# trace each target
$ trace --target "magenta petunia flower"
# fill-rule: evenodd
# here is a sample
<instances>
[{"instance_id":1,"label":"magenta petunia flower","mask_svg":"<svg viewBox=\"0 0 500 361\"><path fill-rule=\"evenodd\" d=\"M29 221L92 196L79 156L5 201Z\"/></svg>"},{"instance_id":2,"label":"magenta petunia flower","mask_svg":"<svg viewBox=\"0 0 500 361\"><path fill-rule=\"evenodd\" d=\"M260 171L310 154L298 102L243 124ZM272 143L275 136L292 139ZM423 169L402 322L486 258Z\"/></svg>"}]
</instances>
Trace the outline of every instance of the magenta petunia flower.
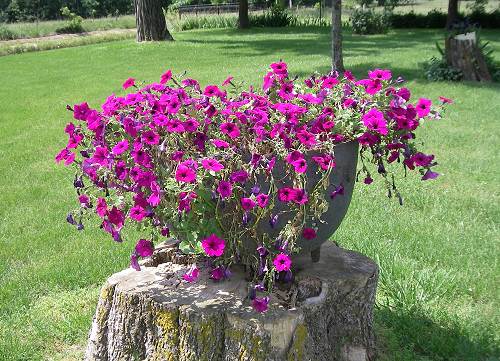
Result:
<instances>
[{"instance_id":1,"label":"magenta petunia flower","mask_svg":"<svg viewBox=\"0 0 500 361\"><path fill-rule=\"evenodd\" d=\"M444 104L452 104L453 102L453 100L452 99L441 96L439 96L439 100Z\"/></svg>"},{"instance_id":2,"label":"magenta petunia flower","mask_svg":"<svg viewBox=\"0 0 500 361\"><path fill-rule=\"evenodd\" d=\"M166 72L162 74L160 80L160 84L165 84L169 81L171 80L172 76L172 72L171 70L167 70Z\"/></svg>"},{"instance_id":3,"label":"magenta petunia flower","mask_svg":"<svg viewBox=\"0 0 500 361\"><path fill-rule=\"evenodd\" d=\"M239 135L240 137L240 131L236 124L228 122L220 124L220 128L221 132L229 136L229 137L233 139L238 137Z\"/></svg>"},{"instance_id":4,"label":"magenta petunia flower","mask_svg":"<svg viewBox=\"0 0 500 361\"><path fill-rule=\"evenodd\" d=\"M424 153L418 152L411 157L411 160L415 165L425 167L430 165L434 159L434 155L425 155Z\"/></svg>"},{"instance_id":5,"label":"magenta petunia flower","mask_svg":"<svg viewBox=\"0 0 500 361\"><path fill-rule=\"evenodd\" d=\"M151 241L144 239L140 239L137 243L135 247L135 250L137 254L141 257L147 257L152 255L154 251L153 243Z\"/></svg>"},{"instance_id":6,"label":"magenta petunia flower","mask_svg":"<svg viewBox=\"0 0 500 361\"><path fill-rule=\"evenodd\" d=\"M343 184L339 184L341 185L335 187L335 188L330 194L330 198L333 199L337 196L340 195L344 195L344 191L345 191Z\"/></svg>"},{"instance_id":7,"label":"magenta petunia flower","mask_svg":"<svg viewBox=\"0 0 500 361\"><path fill-rule=\"evenodd\" d=\"M114 225L117 230L120 230L123 226L125 220L125 216L124 213L115 206L113 206L111 210L107 211L107 213L106 214L109 222Z\"/></svg>"},{"instance_id":8,"label":"magenta petunia flower","mask_svg":"<svg viewBox=\"0 0 500 361\"><path fill-rule=\"evenodd\" d=\"M215 85L209 85L205 87L203 94L208 97L219 97L223 95L223 92Z\"/></svg>"},{"instance_id":9,"label":"magenta petunia flower","mask_svg":"<svg viewBox=\"0 0 500 361\"><path fill-rule=\"evenodd\" d=\"M175 177L178 182L191 183L195 182L196 178L196 171L191 168L181 164L182 165L179 165L176 171Z\"/></svg>"},{"instance_id":10,"label":"magenta petunia flower","mask_svg":"<svg viewBox=\"0 0 500 361\"><path fill-rule=\"evenodd\" d=\"M287 202L293 201L295 198L295 196L296 190L292 188L286 187L284 187L278 190L278 197L280 201Z\"/></svg>"},{"instance_id":11,"label":"magenta petunia flower","mask_svg":"<svg viewBox=\"0 0 500 361\"><path fill-rule=\"evenodd\" d=\"M107 212L107 207L106 200L103 198L100 197L97 199L96 212L101 218L104 218Z\"/></svg>"},{"instance_id":12,"label":"magenta petunia flower","mask_svg":"<svg viewBox=\"0 0 500 361\"><path fill-rule=\"evenodd\" d=\"M135 79L133 78L128 78L123 84L123 86L122 84L123 89L127 89L133 86L135 86Z\"/></svg>"},{"instance_id":13,"label":"magenta petunia flower","mask_svg":"<svg viewBox=\"0 0 500 361\"><path fill-rule=\"evenodd\" d=\"M205 169L217 172L218 172L225 168L224 167L222 164L215 159L211 158L206 158L208 159L203 159L201 162L202 165Z\"/></svg>"},{"instance_id":14,"label":"magenta petunia flower","mask_svg":"<svg viewBox=\"0 0 500 361\"><path fill-rule=\"evenodd\" d=\"M304 130L302 130L296 133L296 135L298 140L304 145L308 147L310 147L314 146L317 142L315 137L314 134L311 133Z\"/></svg>"},{"instance_id":15,"label":"magenta petunia flower","mask_svg":"<svg viewBox=\"0 0 500 361\"><path fill-rule=\"evenodd\" d=\"M185 131L190 132L195 132L198 128L200 124L196 119L192 118L189 118L191 119L188 119L182 123L185 130Z\"/></svg>"},{"instance_id":16,"label":"magenta petunia flower","mask_svg":"<svg viewBox=\"0 0 500 361\"><path fill-rule=\"evenodd\" d=\"M231 196L232 192L232 185L230 182L226 181L220 181L217 188L217 192L219 193L222 198L227 198Z\"/></svg>"},{"instance_id":17,"label":"magenta petunia flower","mask_svg":"<svg viewBox=\"0 0 500 361\"><path fill-rule=\"evenodd\" d=\"M138 205L136 205L130 209L129 216L132 219L138 222L142 221L146 216L147 215L146 210L142 207Z\"/></svg>"},{"instance_id":18,"label":"magenta petunia flower","mask_svg":"<svg viewBox=\"0 0 500 361\"><path fill-rule=\"evenodd\" d=\"M266 90L270 89L273 84L274 81L272 72L269 72L264 76L263 81L263 85L262 87L263 91L268 91Z\"/></svg>"},{"instance_id":19,"label":"magenta petunia flower","mask_svg":"<svg viewBox=\"0 0 500 361\"><path fill-rule=\"evenodd\" d=\"M218 257L222 255L224 251L225 245L225 241L214 234L211 234L211 235L204 239L203 239L202 243L202 247L207 255L211 257Z\"/></svg>"},{"instance_id":20,"label":"magenta petunia flower","mask_svg":"<svg viewBox=\"0 0 500 361\"><path fill-rule=\"evenodd\" d=\"M252 306L255 311L261 313L268 311L269 297L257 298L257 297L252 300Z\"/></svg>"},{"instance_id":21,"label":"magenta petunia flower","mask_svg":"<svg viewBox=\"0 0 500 361\"><path fill-rule=\"evenodd\" d=\"M105 147L96 147L95 151L92 157L92 162L95 163L105 166L107 165L109 161L108 156L109 158L109 153L107 148Z\"/></svg>"},{"instance_id":22,"label":"magenta petunia flower","mask_svg":"<svg viewBox=\"0 0 500 361\"><path fill-rule=\"evenodd\" d=\"M167 122L166 127L167 131L174 133L181 133L185 131L185 129L183 123L176 119L172 119Z\"/></svg>"},{"instance_id":23,"label":"magenta petunia flower","mask_svg":"<svg viewBox=\"0 0 500 361\"><path fill-rule=\"evenodd\" d=\"M219 281L225 278L226 275L225 268L221 266L213 268L210 272L210 278L214 280L215 281Z\"/></svg>"},{"instance_id":24,"label":"magenta petunia flower","mask_svg":"<svg viewBox=\"0 0 500 361\"><path fill-rule=\"evenodd\" d=\"M290 257L284 253L280 253L274 258L273 263L277 271L281 272L284 271L289 271L291 266L292 262Z\"/></svg>"},{"instance_id":25,"label":"magenta petunia flower","mask_svg":"<svg viewBox=\"0 0 500 361\"><path fill-rule=\"evenodd\" d=\"M225 86L231 84L232 81L234 77L233 76L229 76L223 81L222 86Z\"/></svg>"},{"instance_id":26,"label":"magenta petunia flower","mask_svg":"<svg viewBox=\"0 0 500 361\"><path fill-rule=\"evenodd\" d=\"M356 84L358 85L362 85L365 89L366 93L370 95L373 95L379 92L382 88L382 84L380 80L376 79L361 79L363 80L359 80Z\"/></svg>"},{"instance_id":27,"label":"magenta petunia flower","mask_svg":"<svg viewBox=\"0 0 500 361\"><path fill-rule=\"evenodd\" d=\"M160 137L156 132L152 130L147 130L149 131L144 132L141 137L142 141L150 145L155 145L159 143Z\"/></svg>"},{"instance_id":28,"label":"magenta petunia flower","mask_svg":"<svg viewBox=\"0 0 500 361\"><path fill-rule=\"evenodd\" d=\"M185 281L191 283L192 283L197 281L199 276L199 270L196 265L197 264L193 264L187 272L182 276Z\"/></svg>"},{"instance_id":29,"label":"magenta petunia flower","mask_svg":"<svg viewBox=\"0 0 500 361\"><path fill-rule=\"evenodd\" d=\"M261 193L256 196L257 205L258 203L259 207L264 208L268 205L269 199L269 195L262 193Z\"/></svg>"},{"instance_id":30,"label":"magenta petunia flower","mask_svg":"<svg viewBox=\"0 0 500 361\"><path fill-rule=\"evenodd\" d=\"M128 150L129 144L128 140L126 139L124 139L116 144L112 149L112 153L115 155L120 155L126 151Z\"/></svg>"},{"instance_id":31,"label":"magenta petunia flower","mask_svg":"<svg viewBox=\"0 0 500 361\"><path fill-rule=\"evenodd\" d=\"M256 202L249 198L247 198L245 197L240 199L242 208L246 211L248 211L252 209L256 206Z\"/></svg>"},{"instance_id":32,"label":"magenta petunia flower","mask_svg":"<svg viewBox=\"0 0 500 361\"><path fill-rule=\"evenodd\" d=\"M372 183L373 181L373 179L369 176L368 176L364 178L364 184L368 185Z\"/></svg>"},{"instance_id":33,"label":"magenta petunia flower","mask_svg":"<svg viewBox=\"0 0 500 361\"><path fill-rule=\"evenodd\" d=\"M340 82L339 81L337 78L330 76L324 79L321 84L321 88L326 89L324 88L331 89L336 85Z\"/></svg>"},{"instance_id":34,"label":"magenta petunia flower","mask_svg":"<svg viewBox=\"0 0 500 361\"><path fill-rule=\"evenodd\" d=\"M303 238L308 239L306 240L311 240L315 238L316 238L317 235L315 230L312 228L304 228L302 234Z\"/></svg>"},{"instance_id":35,"label":"magenta petunia flower","mask_svg":"<svg viewBox=\"0 0 500 361\"><path fill-rule=\"evenodd\" d=\"M226 142L220 139L212 139L211 141L214 146L218 148L228 148L230 146L229 143Z\"/></svg>"},{"instance_id":36,"label":"magenta petunia flower","mask_svg":"<svg viewBox=\"0 0 500 361\"><path fill-rule=\"evenodd\" d=\"M294 189L294 193L293 202L300 205L306 204L308 201L308 197L306 192L302 189Z\"/></svg>"},{"instance_id":37,"label":"magenta petunia flower","mask_svg":"<svg viewBox=\"0 0 500 361\"><path fill-rule=\"evenodd\" d=\"M314 156L312 157L313 161L317 163L320 168L324 170L328 170L329 168L333 168L337 165L333 157L327 154L325 154L321 156Z\"/></svg>"},{"instance_id":38,"label":"magenta petunia flower","mask_svg":"<svg viewBox=\"0 0 500 361\"><path fill-rule=\"evenodd\" d=\"M432 103L430 99L422 98L420 98L417 103L415 107L417 113L420 118L427 116L430 112Z\"/></svg>"},{"instance_id":39,"label":"magenta petunia flower","mask_svg":"<svg viewBox=\"0 0 500 361\"><path fill-rule=\"evenodd\" d=\"M75 153L72 152L65 148L64 148L56 155L55 159L56 163L59 163L64 160L64 165L67 166L73 163L75 159Z\"/></svg>"},{"instance_id":40,"label":"magenta petunia flower","mask_svg":"<svg viewBox=\"0 0 500 361\"><path fill-rule=\"evenodd\" d=\"M434 172L429 169L428 169L421 179L423 180L436 179L439 175L438 173Z\"/></svg>"},{"instance_id":41,"label":"magenta petunia flower","mask_svg":"<svg viewBox=\"0 0 500 361\"><path fill-rule=\"evenodd\" d=\"M141 270L140 266L138 262L138 257L136 253L133 253L130 258L130 267L136 270L136 271L140 271Z\"/></svg>"},{"instance_id":42,"label":"magenta petunia flower","mask_svg":"<svg viewBox=\"0 0 500 361\"><path fill-rule=\"evenodd\" d=\"M387 135L388 131L387 127L387 123L382 112L375 108L371 108L367 113L363 114L362 119L364 125L369 129L383 135Z\"/></svg>"},{"instance_id":43,"label":"magenta petunia flower","mask_svg":"<svg viewBox=\"0 0 500 361\"><path fill-rule=\"evenodd\" d=\"M233 172L230 176L230 181L233 183L240 183L242 184L246 182L249 178L249 174L244 170L240 170Z\"/></svg>"},{"instance_id":44,"label":"magenta petunia flower","mask_svg":"<svg viewBox=\"0 0 500 361\"><path fill-rule=\"evenodd\" d=\"M89 208L90 206L90 200L88 196L84 194L83 194L78 197L80 204L83 208Z\"/></svg>"},{"instance_id":45,"label":"magenta petunia flower","mask_svg":"<svg viewBox=\"0 0 500 361\"><path fill-rule=\"evenodd\" d=\"M78 120L86 120L87 118L88 112L89 114L90 109L87 103L85 102L84 102L80 104L76 104L73 106L74 114L73 112L73 117Z\"/></svg>"},{"instance_id":46,"label":"magenta petunia flower","mask_svg":"<svg viewBox=\"0 0 500 361\"><path fill-rule=\"evenodd\" d=\"M274 73L274 74L281 75L287 75L287 64L284 62L275 62L277 63L272 63L270 66Z\"/></svg>"},{"instance_id":47,"label":"magenta petunia flower","mask_svg":"<svg viewBox=\"0 0 500 361\"><path fill-rule=\"evenodd\" d=\"M390 70L379 69L375 69L372 71L368 71L368 74L370 79L387 80L391 79L392 75L392 74Z\"/></svg>"},{"instance_id":48,"label":"magenta petunia flower","mask_svg":"<svg viewBox=\"0 0 500 361\"><path fill-rule=\"evenodd\" d=\"M290 164L294 167L294 170L298 173L305 173L307 169L307 163L305 159L303 158L291 162L293 163Z\"/></svg>"}]
</instances>

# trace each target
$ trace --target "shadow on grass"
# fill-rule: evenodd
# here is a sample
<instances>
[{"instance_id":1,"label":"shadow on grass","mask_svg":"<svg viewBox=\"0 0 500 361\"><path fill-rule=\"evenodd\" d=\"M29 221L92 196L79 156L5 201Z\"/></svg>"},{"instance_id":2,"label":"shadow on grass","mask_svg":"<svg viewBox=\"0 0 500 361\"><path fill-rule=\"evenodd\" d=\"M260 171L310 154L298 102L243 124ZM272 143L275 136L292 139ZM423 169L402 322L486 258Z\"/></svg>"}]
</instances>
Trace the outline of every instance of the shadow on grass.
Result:
<instances>
[{"instance_id":1,"label":"shadow on grass","mask_svg":"<svg viewBox=\"0 0 500 361\"><path fill-rule=\"evenodd\" d=\"M288 57L310 56L312 54L330 56L330 32L328 28L313 27L311 28L256 28L247 30L231 29L216 29L211 31L209 36L201 36L196 39L192 37L181 41L194 44L212 44L234 56L246 56L250 57L276 54L277 59L284 54ZM423 70L413 62L413 67L395 66L391 58L391 53L398 52L407 52L410 58L418 57L420 52L431 50L435 51L435 42L443 40L443 32L439 30L415 30L408 29L395 31L384 35L362 36L345 31L343 36L345 65L350 70L359 78L366 77L367 71L375 67L392 69L394 76L401 76L405 79L420 82L428 82L424 76ZM461 84L471 87L489 87L497 89L498 85L492 84L465 82ZM372 61L353 65L352 60L361 57L374 59ZM315 70L321 73L329 72L330 67L322 67ZM293 72L302 78L311 74L306 72ZM420 56L416 61L421 62L429 59ZM436 49L435 56L439 55ZM385 60L375 59L381 57Z\"/></svg>"},{"instance_id":2,"label":"shadow on grass","mask_svg":"<svg viewBox=\"0 0 500 361\"><path fill-rule=\"evenodd\" d=\"M495 341L492 331L484 328L475 333L473 337L455 321L444 316L437 321L432 319L422 311L406 312L382 307L375 310L376 329L379 333L377 342L381 359L408 360L406 359L431 360L498 361L500 357L500 346Z\"/></svg>"}]
</instances>

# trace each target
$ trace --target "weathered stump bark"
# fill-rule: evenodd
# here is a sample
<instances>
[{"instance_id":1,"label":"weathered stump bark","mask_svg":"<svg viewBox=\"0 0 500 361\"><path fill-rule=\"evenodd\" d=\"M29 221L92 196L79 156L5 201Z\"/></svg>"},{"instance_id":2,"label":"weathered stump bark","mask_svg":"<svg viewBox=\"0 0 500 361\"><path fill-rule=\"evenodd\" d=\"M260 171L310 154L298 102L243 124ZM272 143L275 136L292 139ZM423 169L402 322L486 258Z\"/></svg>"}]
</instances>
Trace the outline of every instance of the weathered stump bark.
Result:
<instances>
[{"instance_id":1,"label":"weathered stump bark","mask_svg":"<svg viewBox=\"0 0 500 361\"><path fill-rule=\"evenodd\" d=\"M447 63L451 66L462 71L464 80L475 81L485 81L490 82L492 79L483 55L477 44L476 35L475 31L470 33L451 36L446 39L445 48Z\"/></svg>"},{"instance_id":2,"label":"weathered stump bark","mask_svg":"<svg viewBox=\"0 0 500 361\"><path fill-rule=\"evenodd\" d=\"M136 20L137 34L136 38L138 42L146 41L150 41L173 40L173 39L167 28L162 6L160 0L134 0L134 4Z\"/></svg>"},{"instance_id":3,"label":"weathered stump bark","mask_svg":"<svg viewBox=\"0 0 500 361\"><path fill-rule=\"evenodd\" d=\"M302 266L297 270L294 285L287 291L276 291L271 298L270 308L266 313L258 314L250 307L247 298L247 283L242 270L234 269L230 279L220 283L215 283L207 277L206 272L201 272L197 283L189 284L180 279L189 266L170 262L169 250L152 260L152 267L145 267L139 272L132 269L125 270L110 277L102 289L89 337L85 360L113 360L246 361L310 360L315 361L337 360L364 361L374 359L374 337L372 329L372 313L378 276L378 267L372 260L355 252L342 249L332 244L325 244L322 249L321 261L313 264L308 256L294 262ZM284 292L288 292L295 307L289 309L279 304Z\"/></svg>"}]
</instances>

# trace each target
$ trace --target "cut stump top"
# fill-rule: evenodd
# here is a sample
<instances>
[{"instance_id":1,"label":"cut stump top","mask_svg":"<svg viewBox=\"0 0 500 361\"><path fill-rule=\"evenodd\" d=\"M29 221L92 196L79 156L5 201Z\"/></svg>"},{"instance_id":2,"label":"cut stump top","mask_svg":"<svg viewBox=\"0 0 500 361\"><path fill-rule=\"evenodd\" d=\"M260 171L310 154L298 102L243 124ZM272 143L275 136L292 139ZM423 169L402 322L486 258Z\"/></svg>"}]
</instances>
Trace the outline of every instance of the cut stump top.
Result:
<instances>
[{"instance_id":1,"label":"cut stump top","mask_svg":"<svg viewBox=\"0 0 500 361\"><path fill-rule=\"evenodd\" d=\"M373 357L372 311L379 268L372 260L358 253L340 248L331 243L323 245L320 262L312 263L309 257L295 258L295 287L290 291L294 308L283 307L283 294L278 290L272 294L268 312L262 313L255 312L247 298L249 284L242 269L235 267L229 280L218 282L209 279L208 272L201 269L199 279L194 283L189 283L181 279L191 265L167 262L151 267L144 267L139 271L129 268L111 276L103 288L90 334L86 356L86 360L133 360L132 355L139 355L138 359L159 360L356 360L364 361Z\"/></svg>"}]
</instances>

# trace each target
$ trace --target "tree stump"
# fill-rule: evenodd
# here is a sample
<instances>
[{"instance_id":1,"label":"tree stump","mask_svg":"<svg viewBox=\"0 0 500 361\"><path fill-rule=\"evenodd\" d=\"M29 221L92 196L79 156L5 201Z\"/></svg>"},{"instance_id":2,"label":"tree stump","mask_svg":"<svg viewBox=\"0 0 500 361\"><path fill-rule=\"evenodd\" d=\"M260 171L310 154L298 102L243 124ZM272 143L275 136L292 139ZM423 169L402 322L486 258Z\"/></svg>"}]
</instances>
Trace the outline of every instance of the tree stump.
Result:
<instances>
[{"instance_id":1,"label":"tree stump","mask_svg":"<svg viewBox=\"0 0 500 361\"><path fill-rule=\"evenodd\" d=\"M127 269L111 276L102 288L89 337L85 360L108 360L229 361L263 361L300 360L323 361L330 360L365 361L374 359L374 337L372 327L372 313L378 277L378 267L372 260L360 254L337 247L333 243L323 244L320 262L313 263L309 256L296 259L295 281L285 289L278 285L272 293L269 310L261 314L253 310L248 299L248 286L243 269L235 268L229 280L217 283L208 278L207 272L201 271L197 283L186 283L181 277L188 269L189 257L176 257L169 245L156 250L154 256L141 271ZM288 308L282 304L285 298L289 300Z\"/></svg>"},{"instance_id":2,"label":"tree stump","mask_svg":"<svg viewBox=\"0 0 500 361\"><path fill-rule=\"evenodd\" d=\"M163 10L161 0L134 0L135 15L136 19L137 34L136 38L138 42L146 41L150 41L173 40L173 39L167 28L165 17Z\"/></svg>"},{"instance_id":3,"label":"tree stump","mask_svg":"<svg viewBox=\"0 0 500 361\"><path fill-rule=\"evenodd\" d=\"M455 36L451 36L446 39L445 48L446 57L448 65L462 71L464 80L475 81L484 81L491 82L492 78L487 66L484 56L478 46L475 32L471 32L466 34L460 34Z\"/></svg>"}]
</instances>

